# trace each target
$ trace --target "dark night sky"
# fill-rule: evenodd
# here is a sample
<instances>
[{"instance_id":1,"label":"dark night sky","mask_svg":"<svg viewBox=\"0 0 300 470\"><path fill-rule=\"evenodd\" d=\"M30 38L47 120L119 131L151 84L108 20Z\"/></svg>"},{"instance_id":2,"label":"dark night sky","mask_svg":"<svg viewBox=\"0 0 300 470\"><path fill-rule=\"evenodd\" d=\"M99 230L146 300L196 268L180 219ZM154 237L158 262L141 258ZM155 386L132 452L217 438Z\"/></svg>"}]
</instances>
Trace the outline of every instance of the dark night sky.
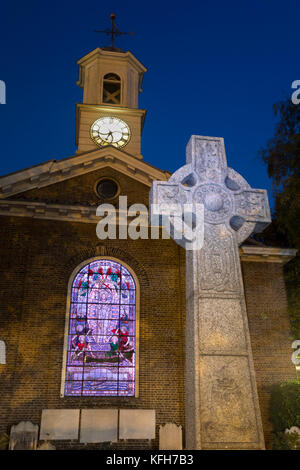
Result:
<instances>
[{"instance_id":1,"label":"dark night sky","mask_svg":"<svg viewBox=\"0 0 300 470\"><path fill-rule=\"evenodd\" d=\"M0 31L1 56L0 79L7 83L7 105L0 105L0 140L1 174L6 174L53 158L58 159L73 155L75 151L75 103L81 100L82 90L74 84L77 79L76 60L97 47L107 44L107 39L93 32L94 29L106 29L109 25L109 13L116 12L118 25L121 30L136 32L134 37L122 37L117 44L124 50L131 50L148 69L143 85L144 92L140 96L140 107L148 109L142 142L142 152L146 161L161 168L174 171L185 163L185 146L191 134L225 137L228 164L241 173L253 187L270 189L270 182L265 168L257 156L259 150L273 134L275 121L271 104L292 94L291 82L300 78L299 43L300 2L296 0L197 1L171 2L114 1L104 2L68 0L36 1L2 2L1 8Z\"/></svg>"}]
</instances>

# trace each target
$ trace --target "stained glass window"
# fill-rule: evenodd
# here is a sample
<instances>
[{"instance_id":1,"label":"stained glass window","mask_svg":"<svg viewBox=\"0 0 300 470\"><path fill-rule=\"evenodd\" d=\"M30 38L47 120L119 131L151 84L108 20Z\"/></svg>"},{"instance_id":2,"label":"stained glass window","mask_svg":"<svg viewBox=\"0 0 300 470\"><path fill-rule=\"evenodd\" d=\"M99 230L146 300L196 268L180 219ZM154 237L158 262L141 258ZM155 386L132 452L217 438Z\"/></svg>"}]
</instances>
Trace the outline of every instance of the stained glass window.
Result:
<instances>
[{"instance_id":1,"label":"stained glass window","mask_svg":"<svg viewBox=\"0 0 300 470\"><path fill-rule=\"evenodd\" d=\"M136 322L136 286L135 281L129 270L117 261L106 259L100 259L91 262L83 267L76 275L73 281L71 292L70 310L64 391L64 396L135 396Z\"/></svg>"}]
</instances>

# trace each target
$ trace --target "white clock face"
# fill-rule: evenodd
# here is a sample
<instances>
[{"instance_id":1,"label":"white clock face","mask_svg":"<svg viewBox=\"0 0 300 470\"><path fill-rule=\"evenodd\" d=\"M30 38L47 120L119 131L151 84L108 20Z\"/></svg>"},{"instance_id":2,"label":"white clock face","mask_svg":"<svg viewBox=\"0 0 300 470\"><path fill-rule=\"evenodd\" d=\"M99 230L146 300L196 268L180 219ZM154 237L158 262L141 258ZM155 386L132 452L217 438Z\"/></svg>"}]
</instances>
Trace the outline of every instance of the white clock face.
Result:
<instances>
[{"instance_id":1,"label":"white clock face","mask_svg":"<svg viewBox=\"0 0 300 470\"><path fill-rule=\"evenodd\" d=\"M108 145L112 145L118 148L124 147L128 143L130 139L130 128L125 122L118 118L114 117L102 117L94 122L91 127L90 134L93 141L98 145L102 147Z\"/></svg>"}]
</instances>

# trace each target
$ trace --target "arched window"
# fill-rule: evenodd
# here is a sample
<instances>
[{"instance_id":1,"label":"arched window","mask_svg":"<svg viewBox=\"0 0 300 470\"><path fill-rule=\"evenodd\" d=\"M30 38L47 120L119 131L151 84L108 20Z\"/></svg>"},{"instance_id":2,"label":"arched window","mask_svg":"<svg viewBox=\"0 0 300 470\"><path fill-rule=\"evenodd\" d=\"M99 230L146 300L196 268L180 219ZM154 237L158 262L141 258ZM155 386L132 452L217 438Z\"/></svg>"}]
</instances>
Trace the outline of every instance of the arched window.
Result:
<instances>
[{"instance_id":1,"label":"arched window","mask_svg":"<svg viewBox=\"0 0 300 470\"><path fill-rule=\"evenodd\" d=\"M121 100L121 81L120 77L116 74L112 73L109 73L104 76L103 81L103 97L102 99L103 103L114 104L120 104Z\"/></svg>"},{"instance_id":2,"label":"arched window","mask_svg":"<svg viewBox=\"0 0 300 470\"><path fill-rule=\"evenodd\" d=\"M69 298L67 310L64 352L64 359L61 396L92 396L96 397L123 396L137 396L137 379L136 375L137 347L137 310L139 298L138 280L128 266L112 258L107 257L92 260L81 265L71 277L69 285Z\"/></svg>"}]
</instances>

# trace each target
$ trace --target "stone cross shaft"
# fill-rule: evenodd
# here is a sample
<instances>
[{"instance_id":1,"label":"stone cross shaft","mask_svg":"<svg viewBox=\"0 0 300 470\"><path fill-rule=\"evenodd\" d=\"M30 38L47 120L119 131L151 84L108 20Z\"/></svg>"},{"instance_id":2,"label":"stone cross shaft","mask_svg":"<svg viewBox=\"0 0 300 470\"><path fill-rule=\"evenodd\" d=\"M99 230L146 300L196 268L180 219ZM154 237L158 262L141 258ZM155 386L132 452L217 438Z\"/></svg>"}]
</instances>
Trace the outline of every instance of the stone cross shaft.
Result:
<instances>
[{"instance_id":1,"label":"stone cross shaft","mask_svg":"<svg viewBox=\"0 0 300 470\"><path fill-rule=\"evenodd\" d=\"M192 136L187 146L187 164L175 172L167 182L154 181L150 195L150 204L187 204L200 203L204 205L204 242L202 248L198 250L186 251L186 348L185 415L186 449L264 449L264 443L251 347L238 246L254 231L260 231L271 222L266 190L252 189L242 176L227 165L223 138Z\"/></svg>"}]
</instances>

